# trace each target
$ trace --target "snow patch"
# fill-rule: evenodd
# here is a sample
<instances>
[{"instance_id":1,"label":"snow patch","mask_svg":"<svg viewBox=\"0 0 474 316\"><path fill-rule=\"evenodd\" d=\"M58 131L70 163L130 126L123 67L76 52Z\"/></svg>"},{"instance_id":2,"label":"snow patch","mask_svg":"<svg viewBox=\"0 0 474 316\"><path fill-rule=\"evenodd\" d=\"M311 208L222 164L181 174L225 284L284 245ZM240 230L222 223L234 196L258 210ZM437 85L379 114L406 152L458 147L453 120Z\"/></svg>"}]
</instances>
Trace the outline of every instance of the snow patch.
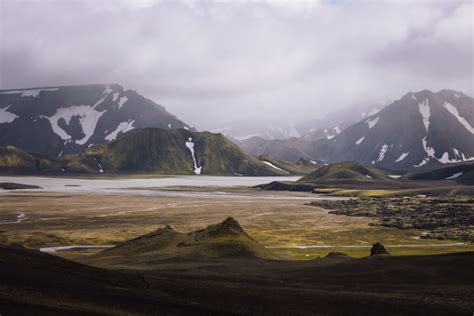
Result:
<instances>
[{"instance_id":1,"label":"snow patch","mask_svg":"<svg viewBox=\"0 0 474 316\"><path fill-rule=\"evenodd\" d=\"M250 134L242 136L235 136L234 138L237 140L246 140L253 137L259 136L262 134L258 133L255 133L257 134Z\"/></svg>"},{"instance_id":2,"label":"snow patch","mask_svg":"<svg viewBox=\"0 0 474 316\"><path fill-rule=\"evenodd\" d=\"M400 175L388 175L389 177L394 179L398 179L402 176Z\"/></svg>"},{"instance_id":3,"label":"snow patch","mask_svg":"<svg viewBox=\"0 0 474 316\"><path fill-rule=\"evenodd\" d=\"M27 97L32 96L30 97L35 97L39 96L40 92L43 91L56 91L59 89L57 88L49 88L47 89L31 89L21 90L9 91L1 92L0 94L20 94L21 92L21 97Z\"/></svg>"},{"instance_id":4,"label":"snow patch","mask_svg":"<svg viewBox=\"0 0 474 316\"><path fill-rule=\"evenodd\" d=\"M19 116L15 114L8 111L9 107L10 109L11 104L4 108L1 108L0 111L0 124L5 123L10 123L12 122L19 117Z\"/></svg>"},{"instance_id":5,"label":"snow patch","mask_svg":"<svg viewBox=\"0 0 474 316\"><path fill-rule=\"evenodd\" d=\"M377 162L382 162L385 157L385 155L388 149L388 145L387 144L383 144L385 145L382 145Z\"/></svg>"},{"instance_id":6,"label":"snow patch","mask_svg":"<svg viewBox=\"0 0 474 316\"><path fill-rule=\"evenodd\" d=\"M96 159L95 159L98 165L99 171L101 173L103 173L104 172L102 164Z\"/></svg>"},{"instance_id":7,"label":"snow patch","mask_svg":"<svg viewBox=\"0 0 474 316\"><path fill-rule=\"evenodd\" d=\"M327 138L327 139L331 139L335 137L335 135L329 135L328 133Z\"/></svg>"},{"instance_id":8,"label":"snow patch","mask_svg":"<svg viewBox=\"0 0 474 316\"><path fill-rule=\"evenodd\" d=\"M423 123L427 131L429 131L428 130L430 123L430 112L429 101L427 98L426 100L420 103L419 104L419 111L422 116L423 120Z\"/></svg>"},{"instance_id":9,"label":"snow patch","mask_svg":"<svg viewBox=\"0 0 474 316\"><path fill-rule=\"evenodd\" d=\"M185 131L186 130L188 130L190 129L186 126L184 126Z\"/></svg>"},{"instance_id":10,"label":"snow patch","mask_svg":"<svg viewBox=\"0 0 474 316\"><path fill-rule=\"evenodd\" d=\"M454 96L457 98L460 98L461 96L461 94L455 93L454 92Z\"/></svg>"},{"instance_id":11,"label":"snow patch","mask_svg":"<svg viewBox=\"0 0 474 316\"><path fill-rule=\"evenodd\" d=\"M367 178L372 179L373 179L370 175L366 175Z\"/></svg>"},{"instance_id":12,"label":"snow patch","mask_svg":"<svg viewBox=\"0 0 474 316\"><path fill-rule=\"evenodd\" d=\"M79 116L79 121L85 136L81 139L75 141L76 144L82 145L86 144L94 132L97 124L100 118L106 111L101 112L94 109L105 100L106 96L96 102L93 106L87 105L71 106L57 109L54 115L50 117L42 116L40 117L48 119L51 125L53 132L57 134L61 139L66 141L65 143L71 140L71 135L70 135L58 125L59 119L64 119L68 125L69 124L73 116Z\"/></svg>"},{"instance_id":13,"label":"snow patch","mask_svg":"<svg viewBox=\"0 0 474 316\"><path fill-rule=\"evenodd\" d=\"M375 108L371 110L368 114L368 116L371 116L379 112L379 109L377 108Z\"/></svg>"},{"instance_id":14,"label":"snow patch","mask_svg":"<svg viewBox=\"0 0 474 316\"><path fill-rule=\"evenodd\" d=\"M273 168L286 173L289 174L289 172L278 167L271 163L267 161L261 161L265 164Z\"/></svg>"},{"instance_id":15,"label":"snow patch","mask_svg":"<svg viewBox=\"0 0 474 316\"><path fill-rule=\"evenodd\" d=\"M334 127L335 132L338 134L342 133L341 132L340 128L338 127L340 126L335 126L337 127Z\"/></svg>"},{"instance_id":16,"label":"snow patch","mask_svg":"<svg viewBox=\"0 0 474 316\"><path fill-rule=\"evenodd\" d=\"M456 117L456 119L472 134L474 134L474 129L466 119L460 115L456 107L453 105L445 101L444 106L452 115Z\"/></svg>"},{"instance_id":17,"label":"snow patch","mask_svg":"<svg viewBox=\"0 0 474 316\"><path fill-rule=\"evenodd\" d=\"M186 147L190 150L192 157L193 161L194 173L198 175L201 174L202 166L200 167L198 167L197 162L195 157L194 144L191 137L189 137L187 142L185 143Z\"/></svg>"},{"instance_id":18,"label":"snow patch","mask_svg":"<svg viewBox=\"0 0 474 316\"><path fill-rule=\"evenodd\" d=\"M112 90L109 85L107 85L104 90L103 93L103 95L107 95L112 92L113 92L113 88Z\"/></svg>"},{"instance_id":19,"label":"snow patch","mask_svg":"<svg viewBox=\"0 0 474 316\"><path fill-rule=\"evenodd\" d=\"M126 96L122 96L119 101L118 106L119 110L128 100L128 98Z\"/></svg>"},{"instance_id":20,"label":"snow patch","mask_svg":"<svg viewBox=\"0 0 474 316\"><path fill-rule=\"evenodd\" d=\"M409 152L405 153L402 153L399 158L396 159L395 162L399 162L405 159L409 154Z\"/></svg>"},{"instance_id":21,"label":"snow patch","mask_svg":"<svg viewBox=\"0 0 474 316\"><path fill-rule=\"evenodd\" d=\"M118 98L120 93L118 92L117 92L113 94L113 102L117 101Z\"/></svg>"},{"instance_id":22,"label":"snow patch","mask_svg":"<svg viewBox=\"0 0 474 316\"><path fill-rule=\"evenodd\" d=\"M463 175L463 172L460 172L456 173L446 178L446 180L449 180L457 178Z\"/></svg>"},{"instance_id":23,"label":"snow patch","mask_svg":"<svg viewBox=\"0 0 474 316\"><path fill-rule=\"evenodd\" d=\"M411 98L416 101L417 101L417 97L413 94L412 93Z\"/></svg>"},{"instance_id":24,"label":"snow patch","mask_svg":"<svg viewBox=\"0 0 474 316\"><path fill-rule=\"evenodd\" d=\"M419 164L416 165L412 165L416 168L423 166L427 164L429 160L429 158L427 158L423 159Z\"/></svg>"},{"instance_id":25,"label":"snow patch","mask_svg":"<svg viewBox=\"0 0 474 316\"><path fill-rule=\"evenodd\" d=\"M427 143L427 137L424 137L422 141L422 144L425 151L429 158L435 158L435 152L434 148L428 146Z\"/></svg>"},{"instance_id":26,"label":"snow patch","mask_svg":"<svg viewBox=\"0 0 474 316\"><path fill-rule=\"evenodd\" d=\"M364 141L365 137L364 135L363 137L362 137L355 142L356 145L359 145Z\"/></svg>"},{"instance_id":27,"label":"snow patch","mask_svg":"<svg viewBox=\"0 0 474 316\"><path fill-rule=\"evenodd\" d=\"M465 153L461 153L455 148L453 148L453 151L455 155L455 157L454 159L450 159L449 156L449 152L447 152L443 153L442 157L438 159L439 162L443 164L457 163L460 162L474 161L474 157L466 158L464 154Z\"/></svg>"},{"instance_id":28,"label":"snow patch","mask_svg":"<svg viewBox=\"0 0 474 316\"><path fill-rule=\"evenodd\" d=\"M134 129L133 125L135 121L136 120L130 120L127 122L121 122L117 127L115 130L105 137L105 140L110 141L115 140L120 132L123 133L124 133L133 129Z\"/></svg>"},{"instance_id":29,"label":"snow patch","mask_svg":"<svg viewBox=\"0 0 474 316\"><path fill-rule=\"evenodd\" d=\"M369 128L370 129L371 129L378 123L379 119L379 117L377 117L373 119L369 119L365 122L368 124Z\"/></svg>"}]
</instances>

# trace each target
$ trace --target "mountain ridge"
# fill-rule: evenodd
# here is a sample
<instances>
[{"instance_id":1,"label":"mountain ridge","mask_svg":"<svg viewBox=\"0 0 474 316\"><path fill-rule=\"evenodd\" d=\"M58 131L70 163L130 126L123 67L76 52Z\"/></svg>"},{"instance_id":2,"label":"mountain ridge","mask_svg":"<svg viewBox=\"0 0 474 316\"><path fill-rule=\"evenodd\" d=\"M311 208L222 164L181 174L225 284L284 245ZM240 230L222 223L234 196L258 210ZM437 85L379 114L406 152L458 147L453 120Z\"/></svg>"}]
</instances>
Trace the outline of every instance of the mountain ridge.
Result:
<instances>
[{"instance_id":1,"label":"mountain ridge","mask_svg":"<svg viewBox=\"0 0 474 316\"><path fill-rule=\"evenodd\" d=\"M59 157L64 154L77 153L91 145L99 143L105 143L115 139L121 134L133 129L147 127L192 128L167 111L164 107L130 89L126 89L118 84L89 84L0 90L0 145L11 144L30 152L34 152Z\"/></svg>"}]
</instances>

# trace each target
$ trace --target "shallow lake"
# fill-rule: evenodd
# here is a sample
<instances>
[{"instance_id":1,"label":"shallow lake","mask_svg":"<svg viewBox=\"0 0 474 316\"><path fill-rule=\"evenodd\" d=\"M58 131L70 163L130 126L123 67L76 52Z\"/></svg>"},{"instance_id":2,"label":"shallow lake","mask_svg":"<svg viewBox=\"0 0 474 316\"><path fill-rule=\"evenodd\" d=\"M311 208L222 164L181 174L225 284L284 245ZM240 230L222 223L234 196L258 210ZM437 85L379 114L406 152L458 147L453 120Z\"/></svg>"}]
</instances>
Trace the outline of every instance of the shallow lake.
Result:
<instances>
[{"instance_id":1,"label":"shallow lake","mask_svg":"<svg viewBox=\"0 0 474 316\"><path fill-rule=\"evenodd\" d=\"M283 177L242 177L220 176L176 176L165 178L152 178L140 179L130 178L100 179L96 178L92 179L59 177L14 176L0 176L0 182L10 182L40 186L42 189L30 190L15 190L16 192L21 191L31 191L70 192L113 193L118 191L124 193L126 189L132 188L136 190L126 190L130 193L149 188L161 188L181 186L190 187L201 187L205 186L218 187L235 187L240 186L245 187L249 187L273 181L295 181L300 177L293 177L289 176Z\"/></svg>"}]
</instances>

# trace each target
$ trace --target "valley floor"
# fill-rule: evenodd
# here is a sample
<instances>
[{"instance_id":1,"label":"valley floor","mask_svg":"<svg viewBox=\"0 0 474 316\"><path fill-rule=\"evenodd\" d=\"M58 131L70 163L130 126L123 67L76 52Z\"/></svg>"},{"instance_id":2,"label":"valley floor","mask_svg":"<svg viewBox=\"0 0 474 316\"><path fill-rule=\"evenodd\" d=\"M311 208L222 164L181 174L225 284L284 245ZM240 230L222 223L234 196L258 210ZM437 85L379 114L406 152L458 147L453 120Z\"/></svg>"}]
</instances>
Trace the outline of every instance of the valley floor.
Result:
<instances>
[{"instance_id":1,"label":"valley floor","mask_svg":"<svg viewBox=\"0 0 474 316\"><path fill-rule=\"evenodd\" d=\"M434 254L474 250L474 243L455 240L419 239L427 232L417 229L402 229L369 225L374 219L363 217L330 214L327 210L305 204L318 199L345 199L341 197L330 197L302 192L264 191L235 185L233 178L248 186L249 180L256 184L261 178L243 179L236 177L190 177L196 184L174 178L169 179L170 187L162 184L168 179L147 179L147 187L125 179L127 185L115 183L110 191L96 184L101 180L53 179L55 186L62 189L14 191L0 193L0 244L19 244L36 249L49 247L87 245L113 245L149 232L168 224L178 231L192 231L223 220L229 215L237 219L248 233L260 243L276 252L282 259L312 259L326 255L329 251L339 251L355 257L363 257L367 255L372 244L377 241L382 242L393 255L411 255ZM100 248L73 248L59 251L55 253L72 259L102 250ZM86 181L94 183L95 187L87 189ZM209 186L203 185L204 178L209 178ZM16 182L22 182L22 177L16 177Z\"/></svg>"},{"instance_id":2,"label":"valley floor","mask_svg":"<svg viewBox=\"0 0 474 316\"><path fill-rule=\"evenodd\" d=\"M293 315L471 315L474 310L474 243L455 240L423 239L424 231L415 229L402 229L370 225L374 218L331 214L328 210L308 204L320 200L323 204L331 199L336 203L346 201L346 197L331 197L303 192L267 191L247 187L250 183L257 184L260 179L239 179L240 185L222 177L203 184L204 178L195 177L189 180L146 179L147 186L126 179L109 189L99 180L53 178L50 183L41 179L48 188L0 191L0 314L13 315ZM115 266L93 262L96 268L82 264L102 249L153 231L169 223L176 231L190 232L224 220L229 216L236 218L249 235L276 255L277 260L248 257L156 260L142 265L141 259L131 265ZM392 255L368 257L371 244L381 241ZM341 256L323 257L332 251L343 252L355 258ZM33 185L41 180L30 177L26 184ZM7 181L22 183L22 177L15 177L14 181ZM162 185L169 180L170 186Z\"/></svg>"}]
</instances>

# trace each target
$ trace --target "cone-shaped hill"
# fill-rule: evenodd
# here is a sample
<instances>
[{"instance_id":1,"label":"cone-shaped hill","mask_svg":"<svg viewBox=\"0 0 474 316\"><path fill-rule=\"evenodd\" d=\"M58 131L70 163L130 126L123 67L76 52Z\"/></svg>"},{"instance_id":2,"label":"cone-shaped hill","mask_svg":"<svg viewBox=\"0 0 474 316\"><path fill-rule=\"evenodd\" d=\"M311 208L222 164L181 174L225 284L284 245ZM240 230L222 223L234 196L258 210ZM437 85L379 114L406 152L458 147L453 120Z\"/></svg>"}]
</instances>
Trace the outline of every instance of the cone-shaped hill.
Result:
<instances>
[{"instance_id":1,"label":"cone-shaped hill","mask_svg":"<svg viewBox=\"0 0 474 316\"><path fill-rule=\"evenodd\" d=\"M271 258L271 253L246 233L237 221L229 217L221 223L211 225L203 229L187 233L177 232L169 225L147 234L122 243L112 248L103 251L96 255L86 259L87 263L100 266L119 267L123 268L152 265L157 262L170 259L185 260L228 258Z\"/></svg>"},{"instance_id":2,"label":"cone-shaped hill","mask_svg":"<svg viewBox=\"0 0 474 316\"><path fill-rule=\"evenodd\" d=\"M380 170L376 168L367 166L354 162L342 162L325 166L299 179L298 182L303 183L316 183L339 182L373 182L388 181L393 182L394 180L386 175Z\"/></svg>"}]
</instances>

